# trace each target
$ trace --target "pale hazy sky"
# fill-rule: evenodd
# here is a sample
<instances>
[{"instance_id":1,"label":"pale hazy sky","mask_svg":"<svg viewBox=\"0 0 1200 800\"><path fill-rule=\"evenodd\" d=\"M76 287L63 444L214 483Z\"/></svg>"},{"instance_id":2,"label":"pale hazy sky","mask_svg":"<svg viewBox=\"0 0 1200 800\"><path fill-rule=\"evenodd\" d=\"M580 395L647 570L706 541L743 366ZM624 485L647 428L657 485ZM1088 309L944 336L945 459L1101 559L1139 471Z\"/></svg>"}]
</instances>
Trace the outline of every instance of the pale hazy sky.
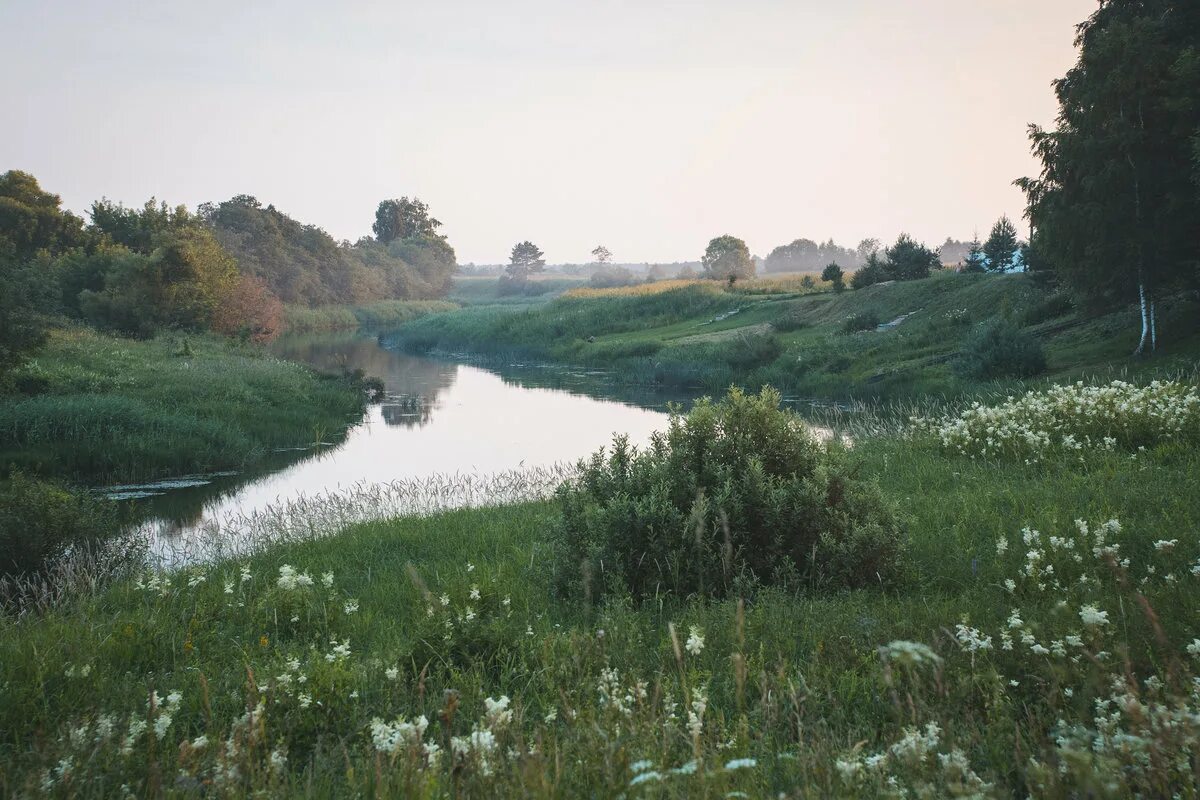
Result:
<instances>
[{"instance_id":1,"label":"pale hazy sky","mask_svg":"<svg viewBox=\"0 0 1200 800\"><path fill-rule=\"evenodd\" d=\"M415 194L430 204L463 263L504 261L513 242L528 238L543 247L549 261L584 261L601 241L623 262L697 259L710 237L731 232L761 255L797 237L833 238L848 246L869 235L891 240L902 229L931 243L983 233L1002 212L1019 219L1023 197L1010 181L1035 170L1024 131L1028 122L1052 122L1055 109L1050 83L1074 62L1073 27L1096 8L1096 0L766 0L625 1L253 2L1 0L0 169L27 169L79 213L101 195L130 204L156 197L189 206L246 192L342 239L367 234L380 198Z\"/></svg>"}]
</instances>

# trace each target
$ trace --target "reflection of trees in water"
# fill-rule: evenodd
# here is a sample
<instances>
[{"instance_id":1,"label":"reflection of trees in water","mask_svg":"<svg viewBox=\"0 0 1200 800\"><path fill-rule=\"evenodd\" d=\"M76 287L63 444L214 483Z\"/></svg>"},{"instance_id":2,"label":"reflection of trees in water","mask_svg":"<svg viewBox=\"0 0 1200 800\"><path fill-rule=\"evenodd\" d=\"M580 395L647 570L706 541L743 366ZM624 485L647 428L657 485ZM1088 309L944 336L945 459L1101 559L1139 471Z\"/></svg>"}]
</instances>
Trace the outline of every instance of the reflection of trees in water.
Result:
<instances>
[{"instance_id":1,"label":"reflection of trees in water","mask_svg":"<svg viewBox=\"0 0 1200 800\"><path fill-rule=\"evenodd\" d=\"M368 376L379 377L384 383L386 399L381 403L381 415L387 425L405 427L422 426L430 421L438 396L454 384L457 374L457 365L413 356L383 348L376 337L356 334L324 334L304 337L286 337L277 344L274 352L281 357L310 364L322 371L333 372L360 369Z\"/></svg>"},{"instance_id":2,"label":"reflection of trees in water","mask_svg":"<svg viewBox=\"0 0 1200 800\"><path fill-rule=\"evenodd\" d=\"M382 402L380 407L382 418L388 426L423 427L431 418L434 405L430 399L419 395L389 395L386 400Z\"/></svg>"}]
</instances>

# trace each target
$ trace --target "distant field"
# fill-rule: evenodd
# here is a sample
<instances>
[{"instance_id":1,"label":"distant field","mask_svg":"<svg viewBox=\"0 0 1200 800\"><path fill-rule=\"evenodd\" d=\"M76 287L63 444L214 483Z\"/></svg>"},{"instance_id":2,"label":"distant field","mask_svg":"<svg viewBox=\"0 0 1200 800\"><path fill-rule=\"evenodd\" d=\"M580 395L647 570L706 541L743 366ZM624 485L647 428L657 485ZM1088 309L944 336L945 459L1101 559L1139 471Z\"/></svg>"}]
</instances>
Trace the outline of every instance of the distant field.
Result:
<instances>
[{"instance_id":1,"label":"distant field","mask_svg":"<svg viewBox=\"0 0 1200 800\"><path fill-rule=\"evenodd\" d=\"M535 275L529 281L529 289L525 294L503 295L499 294L499 278L494 276L455 276L453 285L447 299L463 305L511 305L518 306L544 303L571 289L586 286L588 278L572 276L552 275Z\"/></svg>"}]
</instances>

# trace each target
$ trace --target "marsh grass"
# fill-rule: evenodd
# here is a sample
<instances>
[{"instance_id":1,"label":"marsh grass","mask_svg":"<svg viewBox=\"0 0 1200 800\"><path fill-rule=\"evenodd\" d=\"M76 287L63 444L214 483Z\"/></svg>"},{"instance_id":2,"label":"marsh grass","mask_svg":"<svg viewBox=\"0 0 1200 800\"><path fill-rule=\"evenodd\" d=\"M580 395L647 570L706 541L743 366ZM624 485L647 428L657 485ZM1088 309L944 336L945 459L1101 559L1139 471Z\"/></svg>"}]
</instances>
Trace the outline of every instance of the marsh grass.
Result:
<instances>
[{"instance_id":1,"label":"marsh grass","mask_svg":"<svg viewBox=\"0 0 1200 800\"><path fill-rule=\"evenodd\" d=\"M301 306L286 306L284 316L284 330L289 333L308 333L363 329L368 330L378 330L401 325L429 314L451 311L459 307L456 303L438 300L388 300L362 306L337 305L312 308Z\"/></svg>"},{"instance_id":2,"label":"marsh grass","mask_svg":"<svg viewBox=\"0 0 1200 800\"><path fill-rule=\"evenodd\" d=\"M362 391L341 377L319 375L307 367L277 359L252 345L241 345L213 337L164 337L143 341L113 338L82 327L56 330L43 350L19 369L19 377L38 388L37 394L0 396L0 464L20 468L31 474L61 477L88 484L139 481L168 475L243 468L262 461L275 449L308 445L327 434L336 436L362 412Z\"/></svg>"}]
</instances>

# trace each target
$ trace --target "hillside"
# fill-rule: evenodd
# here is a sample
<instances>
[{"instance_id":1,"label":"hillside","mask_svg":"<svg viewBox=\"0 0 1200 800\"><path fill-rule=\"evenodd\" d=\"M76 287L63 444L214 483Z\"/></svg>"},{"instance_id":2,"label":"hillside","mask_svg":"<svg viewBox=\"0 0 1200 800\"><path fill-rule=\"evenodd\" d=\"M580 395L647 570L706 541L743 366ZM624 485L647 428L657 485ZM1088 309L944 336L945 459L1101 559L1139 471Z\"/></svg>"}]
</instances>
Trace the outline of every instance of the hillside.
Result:
<instances>
[{"instance_id":1,"label":"hillside","mask_svg":"<svg viewBox=\"0 0 1200 800\"><path fill-rule=\"evenodd\" d=\"M710 282L671 282L614 290L577 290L541 305L525 308L485 306L430 316L405 326L393 335L396 342L414 351L468 353L491 358L529 358L612 369L622 382L720 391L732 383L753 387L769 383L789 395L834 398L896 397L932 393L955 396L978 391L981 381L959 374L954 365L969 338L990 322L1006 319L1043 346L1047 368L1037 377L1064 380L1089 375L1194 370L1200 349L1196 301L1182 296L1160 304L1159 355L1152 359L1132 359L1138 331L1134 309L1095 314L1077 307L1068 294L1043 289L1022 273L998 276L942 273L924 280L882 284L840 294L819 286L807 290L797 281L759 280L730 289ZM988 381L1003 389L1018 381Z\"/></svg>"}]
</instances>

